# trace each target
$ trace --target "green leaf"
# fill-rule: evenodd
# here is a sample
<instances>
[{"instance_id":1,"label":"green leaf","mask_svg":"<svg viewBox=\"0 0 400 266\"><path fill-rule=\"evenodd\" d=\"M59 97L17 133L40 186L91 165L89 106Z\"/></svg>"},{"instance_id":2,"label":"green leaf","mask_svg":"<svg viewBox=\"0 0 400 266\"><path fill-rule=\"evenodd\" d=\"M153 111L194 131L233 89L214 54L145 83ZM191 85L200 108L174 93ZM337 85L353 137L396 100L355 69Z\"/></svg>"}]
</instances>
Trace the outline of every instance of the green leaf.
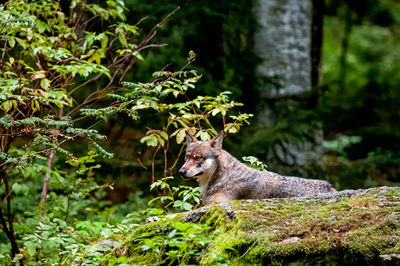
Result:
<instances>
[{"instance_id":1,"label":"green leaf","mask_svg":"<svg viewBox=\"0 0 400 266\"><path fill-rule=\"evenodd\" d=\"M143 61L144 61L144 59L142 55L136 51L131 54L136 57L138 60Z\"/></svg>"},{"instance_id":2,"label":"green leaf","mask_svg":"<svg viewBox=\"0 0 400 266\"><path fill-rule=\"evenodd\" d=\"M149 247L154 247L154 245L155 245L153 241L149 239L145 239L144 242L145 245Z\"/></svg>"},{"instance_id":3,"label":"green leaf","mask_svg":"<svg viewBox=\"0 0 400 266\"><path fill-rule=\"evenodd\" d=\"M161 130L160 134L163 139L168 140L168 134L166 132L162 131Z\"/></svg>"},{"instance_id":4,"label":"green leaf","mask_svg":"<svg viewBox=\"0 0 400 266\"><path fill-rule=\"evenodd\" d=\"M177 229L173 229L168 235L169 238L171 238L175 236L177 232Z\"/></svg>"},{"instance_id":5,"label":"green leaf","mask_svg":"<svg viewBox=\"0 0 400 266\"><path fill-rule=\"evenodd\" d=\"M148 205L150 205L154 202L157 202L155 201L160 200L160 197L158 197L151 199L148 203Z\"/></svg>"},{"instance_id":6,"label":"green leaf","mask_svg":"<svg viewBox=\"0 0 400 266\"><path fill-rule=\"evenodd\" d=\"M15 38L15 39L18 43L23 49L27 49L28 46L27 45L25 40L19 38Z\"/></svg>"},{"instance_id":7,"label":"green leaf","mask_svg":"<svg viewBox=\"0 0 400 266\"><path fill-rule=\"evenodd\" d=\"M174 222L173 227L179 230L180 231L185 231L192 225L190 224L178 222L176 223L175 224Z\"/></svg>"},{"instance_id":8,"label":"green leaf","mask_svg":"<svg viewBox=\"0 0 400 266\"><path fill-rule=\"evenodd\" d=\"M214 116L220 112L220 109L216 108L214 109L213 109L211 113L212 115L213 116Z\"/></svg>"},{"instance_id":9,"label":"green leaf","mask_svg":"<svg viewBox=\"0 0 400 266\"><path fill-rule=\"evenodd\" d=\"M185 139L186 134L185 133L185 129L180 129L177 135L176 134L176 138L177 144L181 144Z\"/></svg>"},{"instance_id":10,"label":"green leaf","mask_svg":"<svg viewBox=\"0 0 400 266\"><path fill-rule=\"evenodd\" d=\"M99 233L103 236L103 237L107 239L107 238L113 234L113 232L108 228L106 229L105 229Z\"/></svg>"},{"instance_id":11,"label":"green leaf","mask_svg":"<svg viewBox=\"0 0 400 266\"><path fill-rule=\"evenodd\" d=\"M118 35L119 40L122 46L126 48L127 46L128 48L128 44L125 36L121 31Z\"/></svg>"},{"instance_id":12,"label":"green leaf","mask_svg":"<svg viewBox=\"0 0 400 266\"><path fill-rule=\"evenodd\" d=\"M15 44L15 39L14 38L10 38L8 44L9 42L10 47L13 48L14 48Z\"/></svg>"},{"instance_id":13,"label":"green leaf","mask_svg":"<svg viewBox=\"0 0 400 266\"><path fill-rule=\"evenodd\" d=\"M50 86L50 80L46 79L42 79L40 83L40 85L44 90L48 90L48 89Z\"/></svg>"},{"instance_id":14,"label":"green leaf","mask_svg":"<svg viewBox=\"0 0 400 266\"><path fill-rule=\"evenodd\" d=\"M11 75L17 77L19 76L14 72L7 71L3 73L6 75Z\"/></svg>"},{"instance_id":15,"label":"green leaf","mask_svg":"<svg viewBox=\"0 0 400 266\"><path fill-rule=\"evenodd\" d=\"M201 140L203 141L207 141L211 139L210 135L205 131L201 131L197 134L199 134Z\"/></svg>"},{"instance_id":16,"label":"green leaf","mask_svg":"<svg viewBox=\"0 0 400 266\"><path fill-rule=\"evenodd\" d=\"M22 188L22 185L17 183L14 183L12 186L12 190L15 194L19 194Z\"/></svg>"},{"instance_id":17,"label":"green leaf","mask_svg":"<svg viewBox=\"0 0 400 266\"><path fill-rule=\"evenodd\" d=\"M192 58L196 56L195 52L192 50L190 50L189 53L189 58Z\"/></svg>"},{"instance_id":18,"label":"green leaf","mask_svg":"<svg viewBox=\"0 0 400 266\"><path fill-rule=\"evenodd\" d=\"M147 209L148 216L149 215L155 216L163 214L164 211L161 209L154 208L151 208Z\"/></svg>"},{"instance_id":19,"label":"green leaf","mask_svg":"<svg viewBox=\"0 0 400 266\"><path fill-rule=\"evenodd\" d=\"M228 132L231 133L236 133L238 131L236 127L233 126L229 128Z\"/></svg>"},{"instance_id":20,"label":"green leaf","mask_svg":"<svg viewBox=\"0 0 400 266\"><path fill-rule=\"evenodd\" d=\"M146 245L142 245L141 247L142 251L146 251L152 249L150 247Z\"/></svg>"},{"instance_id":21,"label":"green leaf","mask_svg":"<svg viewBox=\"0 0 400 266\"><path fill-rule=\"evenodd\" d=\"M104 36L101 40L101 48L104 49L106 48L107 44L109 39L107 35L104 34Z\"/></svg>"},{"instance_id":22,"label":"green leaf","mask_svg":"<svg viewBox=\"0 0 400 266\"><path fill-rule=\"evenodd\" d=\"M26 247L30 256L34 256L36 252L36 244L30 241L25 242L24 244Z\"/></svg>"},{"instance_id":23,"label":"green leaf","mask_svg":"<svg viewBox=\"0 0 400 266\"><path fill-rule=\"evenodd\" d=\"M3 102L2 106L5 112L8 112L12 107L12 103L10 100L8 101Z\"/></svg>"},{"instance_id":24,"label":"green leaf","mask_svg":"<svg viewBox=\"0 0 400 266\"><path fill-rule=\"evenodd\" d=\"M37 20L35 21L36 25L37 30L38 28L39 33L42 33L47 30L49 32L50 32L50 28L48 24L40 20Z\"/></svg>"},{"instance_id":25,"label":"green leaf","mask_svg":"<svg viewBox=\"0 0 400 266\"><path fill-rule=\"evenodd\" d=\"M158 144L158 140L156 136L152 135L151 136L147 136L143 137L140 141L142 143L146 142L146 145L149 146L157 146Z\"/></svg>"}]
</instances>

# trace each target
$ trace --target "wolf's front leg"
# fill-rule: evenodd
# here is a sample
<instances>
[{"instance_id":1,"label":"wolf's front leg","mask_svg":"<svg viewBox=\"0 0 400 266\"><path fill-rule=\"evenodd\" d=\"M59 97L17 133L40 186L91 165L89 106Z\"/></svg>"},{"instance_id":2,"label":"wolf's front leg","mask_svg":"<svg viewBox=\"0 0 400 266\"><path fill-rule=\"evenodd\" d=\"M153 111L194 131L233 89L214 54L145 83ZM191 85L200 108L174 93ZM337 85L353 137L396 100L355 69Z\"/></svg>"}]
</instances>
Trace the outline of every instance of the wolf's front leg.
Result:
<instances>
[{"instance_id":1,"label":"wolf's front leg","mask_svg":"<svg viewBox=\"0 0 400 266\"><path fill-rule=\"evenodd\" d=\"M207 203L208 204L216 204L229 201L234 199L234 197L229 193L220 191L213 194L208 198Z\"/></svg>"}]
</instances>

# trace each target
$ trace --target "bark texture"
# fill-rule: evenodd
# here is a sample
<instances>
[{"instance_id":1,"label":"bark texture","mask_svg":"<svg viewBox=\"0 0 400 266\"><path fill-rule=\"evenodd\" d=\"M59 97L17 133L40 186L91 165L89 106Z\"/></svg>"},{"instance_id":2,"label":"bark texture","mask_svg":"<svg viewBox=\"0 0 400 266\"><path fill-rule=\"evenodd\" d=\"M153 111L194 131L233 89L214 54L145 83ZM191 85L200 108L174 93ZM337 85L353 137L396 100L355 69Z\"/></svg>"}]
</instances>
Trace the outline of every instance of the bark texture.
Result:
<instances>
[{"instance_id":1,"label":"bark texture","mask_svg":"<svg viewBox=\"0 0 400 266\"><path fill-rule=\"evenodd\" d=\"M312 14L312 1L308 0L258 0L255 7L255 13L260 27L258 31L255 35L255 51L262 61L256 69L257 74L267 81L261 87L261 96L269 99L292 95L311 90L311 36Z\"/></svg>"},{"instance_id":2,"label":"bark texture","mask_svg":"<svg viewBox=\"0 0 400 266\"><path fill-rule=\"evenodd\" d=\"M262 61L256 68L256 75L260 81L259 92L261 99L258 109L258 126L262 129L272 128L280 122L304 108L297 97L311 91L318 83L320 79L319 75L322 39L322 22L324 5L312 0L258 0L254 9L255 15L260 26L255 35L255 51ZM298 136L292 137L273 143L269 143L265 149L268 153L267 160L277 160L284 165L301 166L321 160L323 152L322 144L323 138L322 130L318 127L311 125ZM292 134L289 127L284 133L287 137ZM294 123L311 124L310 121L302 122L295 119Z\"/></svg>"}]
</instances>

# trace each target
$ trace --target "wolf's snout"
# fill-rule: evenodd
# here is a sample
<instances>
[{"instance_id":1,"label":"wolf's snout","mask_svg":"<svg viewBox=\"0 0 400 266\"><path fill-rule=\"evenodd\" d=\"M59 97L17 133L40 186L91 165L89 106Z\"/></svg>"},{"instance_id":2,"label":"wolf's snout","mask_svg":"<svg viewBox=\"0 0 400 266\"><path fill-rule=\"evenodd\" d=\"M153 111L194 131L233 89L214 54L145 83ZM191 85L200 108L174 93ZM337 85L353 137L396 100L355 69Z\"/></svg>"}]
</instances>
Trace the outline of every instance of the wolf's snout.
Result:
<instances>
[{"instance_id":1,"label":"wolf's snout","mask_svg":"<svg viewBox=\"0 0 400 266\"><path fill-rule=\"evenodd\" d=\"M178 172L179 175L184 176L186 175L187 171L183 169L180 169Z\"/></svg>"}]
</instances>

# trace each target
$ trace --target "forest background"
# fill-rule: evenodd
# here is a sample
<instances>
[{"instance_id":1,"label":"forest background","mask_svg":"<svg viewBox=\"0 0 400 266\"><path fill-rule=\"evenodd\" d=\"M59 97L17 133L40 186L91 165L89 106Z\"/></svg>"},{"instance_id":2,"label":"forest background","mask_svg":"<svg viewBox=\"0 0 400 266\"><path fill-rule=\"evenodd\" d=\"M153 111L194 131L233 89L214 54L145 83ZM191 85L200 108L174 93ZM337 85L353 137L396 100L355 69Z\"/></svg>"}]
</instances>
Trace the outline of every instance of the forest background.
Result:
<instances>
[{"instance_id":1,"label":"forest background","mask_svg":"<svg viewBox=\"0 0 400 266\"><path fill-rule=\"evenodd\" d=\"M327 1L318 9L323 16L320 81L311 91L291 97L300 105L279 118L279 123L267 128L259 127L256 120L261 99L259 95L260 81L254 71L261 60L254 50L254 34L258 28L251 1L150 1L129 0L125 1L33 1L29 4L11 0L2 6L0 121L1 128L0 235L0 262L18 261L46 263L97 260L102 252L94 249L92 258L74 257L80 252L89 253L87 244L96 239L130 231L148 215L159 214L168 207L173 211L193 208L200 198L195 183L184 182L175 173L181 164L184 130L190 127L201 139L208 139L224 128L227 133L224 147L238 158L253 156L267 163L269 170L281 173L328 180L338 189L371 187L381 185L398 185L400 176L400 73L400 4L390 0L368 0L359 5L354 1ZM271 147L289 141L305 141L309 127L319 127L323 133L324 156L318 161L303 165L289 164L270 153ZM246 157L251 163L257 160L252 157ZM149 208L146 202L156 199Z\"/></svg>"}]
</instances>

